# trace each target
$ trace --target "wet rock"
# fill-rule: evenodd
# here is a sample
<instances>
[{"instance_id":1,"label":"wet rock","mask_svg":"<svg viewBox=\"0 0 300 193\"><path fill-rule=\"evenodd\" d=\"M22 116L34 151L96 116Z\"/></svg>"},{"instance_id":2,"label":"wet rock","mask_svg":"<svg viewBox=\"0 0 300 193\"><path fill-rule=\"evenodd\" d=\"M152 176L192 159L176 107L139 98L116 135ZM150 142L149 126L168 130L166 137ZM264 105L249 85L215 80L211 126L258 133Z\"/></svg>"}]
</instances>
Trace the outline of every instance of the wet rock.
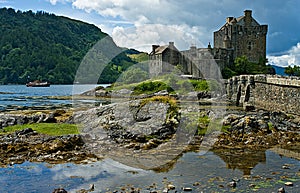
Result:
<instances>
[{"instance_id":1,"label":"wet rock","mask_svg":"<svg viewBox=\"0 0 300 193\"><path fill-rule=\"evenodd\" d=\"M182 190L188 192L192 191L193 189L189 187L183 187Z\"/></svg>"},{"instance_id":2,"label":"wet rock","mask_svg":"<svg viewBox=\"0 0 300 193\"><path fill-rule=\"evenodd\" d=\"M286 182L285 185L288 186L293 186L293 182Z\"/></svg>"},{"instance_id":3,"label":"wet rock","mask_svg":"<svg viewBox=\"0 0 300 193\"><path fill-rule=\"evenodd\" d=\"M290 169L289 166L285 165L284 166L283 164L282 169Z\"/></svg>"},{"instance_id":4,"label":"wet rock","mask_svg":"<svg viewBox=\"0 0 300 193\"><path fill-rule=\"evenodd\" d=\"M59 189L53 189L55 190L51 193L67 193L67 191L66 190L62 188L57 188Z\"/></svg>"},{"instance_id":5,"label":"wet rock","mask_svg":"<svg viewBox=\"0 0 300 193\"><path fill-rule=\"evenodd\" d=\"M168 96L169 94L167 90L162 90L156 93L153 94L156 96Z\"/></svg>"},{"instance_id":6,"label":"wet rock","mask_svg":"<svg viewBox=\"0 0 300 193\"><path fill-rule=\"evenodd\" d=\"M174 190L175 188L175 186L171 184L168 184L167 189L170 190Z\"/></svg>"},{"instance_id":7,"label":"wet rock","mask_svg":"<svg viewBox=\"0 0 300 193\"><path fill-rule=\"evenodd\" d=\"M228 183L227 186L232 188L236 188L237 184L236 181L232 181Z\"/></svg>"},{"instance_id":8,"label":"wet rock","mask_svg":"<svg viewBox=\"0 0 300 193\"><path fill-rule=\"evenodd\" d=\"M25 128L25 129L18 131L15 132L16 135L21 135L32 134L34 132L32 128Z\"/></svg>"},{"instance_id":9,"label":"wet rock","mask_svg":"<svg viewBox=\"0 0 300 193\"><path fill-rule=\"evenodd\" d=\"M95 155L91 154L89 150L85 146L80 135L57 136L50 136L39 134L33 132L29 129L20 131L24 134L22 135L14 133L15 134L0 135L0 164L4 166L13 163L22 163L27 160L28 161L46 162L53 163L75 162L79 163L88 159L98 159Z\"/></svg>"},{"instance_id":10,"label":"wet rock","mask_svg":"<svg viewBox=\"0 0 300 193\"><path fill-rule=\"evenodd\" d=\"M140 100L133 100L129 102L117 103L91 109L87 111L80 112L76 112L72 120L76 123L84 124L82 132L83 136L92 135L94 137L85 138L85 142L90 140L94 143L99 143L99 148L101 143L108 144L115 142L119 145L124 146L127 148L131 148L139 146L143 149L151 149L157 147L163 140L171 138L176 131L176 126L178 123L177 116L178 112L169 112L170 108L169 104L165 102L147 100L146 101ZM131 144L135 142L135 145Z\"/></svg>"},{"instance_id":11,"label":"wet rock","mask_svg":"<svg viewBox=\"0 0 300 193\"><path fill-rule=\"evenodd\" d=\"M169 191L169 189L168 188L164 188L162 192L163 193L168 193Z\"/></svg>"},{"instance_id":12,"label":"wet rock","mask_svg":"<svg viewBox=\"0 0 300 193\"><path fill-rule=\"evenodd\" d=\"M282 187L278 189L278 193L285 193L285 191L284 187Z\"/></svg>"}]
</instances>

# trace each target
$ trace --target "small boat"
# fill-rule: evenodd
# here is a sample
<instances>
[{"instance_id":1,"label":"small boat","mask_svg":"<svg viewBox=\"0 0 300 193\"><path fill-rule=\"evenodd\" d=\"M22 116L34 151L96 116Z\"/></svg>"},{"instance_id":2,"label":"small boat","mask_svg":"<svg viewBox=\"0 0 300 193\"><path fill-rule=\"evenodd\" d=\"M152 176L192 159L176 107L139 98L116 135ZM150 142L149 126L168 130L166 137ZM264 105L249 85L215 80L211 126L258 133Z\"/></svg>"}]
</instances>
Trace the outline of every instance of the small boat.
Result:
<instances>
[{"instance_id":1,"label":"small boat","mask_svg":"<svg viewBox=\"0 0 300 193\"><path fill-rule=\"evenodd\" d=\"M50 85L50 83L49 82L45 82L35 81L33 82L29 82L25 85L28 87L49 87Z\"/></svg>"}]
</instances>

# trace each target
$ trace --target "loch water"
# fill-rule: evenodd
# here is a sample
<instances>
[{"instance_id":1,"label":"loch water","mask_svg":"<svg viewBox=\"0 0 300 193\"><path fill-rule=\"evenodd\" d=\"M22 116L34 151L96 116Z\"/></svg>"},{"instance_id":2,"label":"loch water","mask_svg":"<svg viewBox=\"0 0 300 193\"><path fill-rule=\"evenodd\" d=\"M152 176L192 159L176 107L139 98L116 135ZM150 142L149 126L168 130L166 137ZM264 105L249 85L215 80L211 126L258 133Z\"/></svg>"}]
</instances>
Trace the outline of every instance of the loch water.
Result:
<instances>
[{"instance_id":1,"label":"loch water","mask_svg":"<svg viewBox=\"0 0 300 193\"><path fill-rule=\"evenodd\" d=\"M62 164L34 163L26 162L22 164L9 166L5 168L0 168L0 192L50 192L59 187L62 187L70 192L75 192L82 189L88 189L91 183L95 185L95 192L112 192L116 190L120 192L134 188L140 188L140 192L148 192L162 190L169 184L173 184L178 192L183 192L182 188L191 188L193 192L276 192L279 188L284 187L287 192L292 193L300 192L300 180L299 171L300 165L298 160L294 158L289 158L278 154L271 150L253 152L246 154L241 153L233 156L228 152L224 151L220 152L209 151L204 154L197 152L189 152L184 154L166 170L162 171L156 170L144 170L124 165L112 158L107 158L100 161L83 164L66 163ZM237 181L237 186L234 188L227 186L233 179ZM289 181L293 182L293 187L285 186L284 183ZM288 166L289 169L283 169L283 166Z\"/></svg>"},{"instance_id":2,"label":"loch water","mask_svg":"<svg viewBox=\"0 0 300 193\"><path fill-rule=\"evenodd\" d=\"M98 86L103 86L105 87L109 85L80 85L75 84L73 85L52 85L49 87L27 87L24 85L0 85L0 111L12 110L16 110L37 109L58 108L62 106L71 107L74 103L72 96L79 94L92 89ZM92 101L84 100L86 101L81 101L87 103Z\"/></svg>"}]
</instances>

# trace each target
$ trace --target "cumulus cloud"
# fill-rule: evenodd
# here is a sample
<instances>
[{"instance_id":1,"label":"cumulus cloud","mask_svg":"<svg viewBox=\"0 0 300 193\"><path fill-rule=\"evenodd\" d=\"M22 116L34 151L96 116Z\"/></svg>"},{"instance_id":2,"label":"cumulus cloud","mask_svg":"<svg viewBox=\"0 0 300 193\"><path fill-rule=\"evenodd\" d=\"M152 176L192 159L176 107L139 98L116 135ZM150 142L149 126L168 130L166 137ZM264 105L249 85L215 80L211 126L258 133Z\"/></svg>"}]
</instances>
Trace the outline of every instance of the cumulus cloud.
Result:
<instances>
[{"instance_id":1,"label":"cumulus cloud","mask_svg":"<svg viewBox=\"0 0 300 193\"><path fill-rule=\"evenodd\" d=\"M300 41L300 39L294 31L298 31L299 26L294 24L300 20L298 16L298 10L299 4L298 0L287 0L283 1L265 0L247 2L238 0L221 0L217 1L207 0L191 0L187 1L177 0L144 0L140 1L132 0L47 0L54 4L67 2L71 2L73 7L77 9L84 10L89 13L96 13L109 20L119 21L119 24L103 24L110 33L114 32L119 39L115 40L117 44L124 45L124 44L129 45L129 40L125 41L126 33L123 33L124 37L120 38L122 28L124 28L123 22L128 22L137 29L132 31L131 35L136 32L135 36L140 37L140 27L146 25L154 25L175 26L179 27L183 26L187 27L187 31L194 29L200 30L197 34L202 34L196 38L205 43L213 40L212 33L224 24L227 16L240 17L245 9L252 9L254 18L260 23L269 25L268 52L274 53L286 50ZM172 39L173 33L170 33L167 39L162 40L165 42ZM141 37L137 39L132 39L134 45L137 41L141 41ZM149 42L148 37L145 37L144 45ZM175 33L174 42L178 38ZM292 18L293 22L286 22L291 20ZM97 26L102 26L98 22ZM122 42L118 42L121 38Z\"/></svg>"},{"instance_id":2,"label":"cumulus cloud","mask_svg":"<svg viewBox=\"0 0 300 193\"><path fill-rule=\"evenodd\" d=\"M208 42L203 43L199 41L198 37L204 34L205 29L200 29L200 27L190 27L186 25L173 25L151 24L142 25L135 27L129 28L117 27L113 29L112 35L113 39L117 42L119 46L138 49L142 51L149 52L151 51L151 45L155 44L164 45L168 44L170 41L175 42L176 47L181 50L186 49L193 44L199 47L203 47L203 46L208 44Z\"/></svg>"},{"instance_id":3,"label":"cumulus cloud","mask_svg":"<svg viewBox=\"0 0 300 193\"><path fill-rule=\"evenodd\" d=\"M297 43L297 45L292 47L287 53L280 56L268 56L269 63L275 65L284 67L298 65L296 66L300 66L300 43Z\"/></svg>"}]
</instances>

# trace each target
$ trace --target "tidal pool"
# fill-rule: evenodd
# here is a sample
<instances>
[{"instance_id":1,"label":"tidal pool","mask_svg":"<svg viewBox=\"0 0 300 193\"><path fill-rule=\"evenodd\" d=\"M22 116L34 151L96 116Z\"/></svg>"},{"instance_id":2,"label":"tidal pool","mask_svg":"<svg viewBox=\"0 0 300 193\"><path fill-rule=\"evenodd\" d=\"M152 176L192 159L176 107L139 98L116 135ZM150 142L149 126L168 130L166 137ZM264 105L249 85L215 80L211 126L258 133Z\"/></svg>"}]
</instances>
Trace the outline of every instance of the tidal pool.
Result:
<instances>
[{"instance_id":1,"label":"tidal pool","mask_svg":"<svg viewBox=\"0 0 300 193\"><path fill-rule=\"evenodd\" d=\"M191 188L193 192L277 192L279 188L284 187L287 193L300 192L300 165L298 153L278 148L264 151L236 150L223 150L209 151L202 155L201 152L191 152L185 153L166 169L162 171L158 170L144 170L127 166L122 164L115 160L108 158L101 161L82 164L75 164L71 163L61 164L35 163L26 162L22 164L9 166L5 168L0 168L0 192L51 192L56 188L62 187L69 192L75 192L81 189L88 189L91 183L95 185L95 192L112 192L116 190L125 192L133 188L139 188L141 192L149 192L155 190L162 190L169 184L173 184L176 189L168 192L182 192L184 188ZM233 179L238 182L236 188L229 187L228 184ZM292 182L294 186L285 186L285 182ZM287 157L285 155L294 157L295 158Z\"/></svg>"}]
</instances>

